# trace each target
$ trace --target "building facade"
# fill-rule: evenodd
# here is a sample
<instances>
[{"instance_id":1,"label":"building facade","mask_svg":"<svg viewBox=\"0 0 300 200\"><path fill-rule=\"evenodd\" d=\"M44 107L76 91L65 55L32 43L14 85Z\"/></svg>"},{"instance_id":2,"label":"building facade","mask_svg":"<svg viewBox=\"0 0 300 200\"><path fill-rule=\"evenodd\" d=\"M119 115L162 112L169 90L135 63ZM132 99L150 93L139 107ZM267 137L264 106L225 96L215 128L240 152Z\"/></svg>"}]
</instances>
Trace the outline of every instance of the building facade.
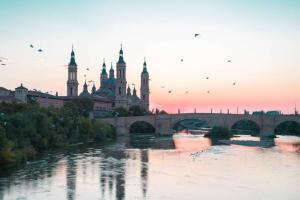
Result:
<instances>
[{"instance_id":1,"label":"building facade","mask_svg":"<svg viewBox=\"0 0 300 200\"><path fill-rule=\"evenodd\" d=\"M78 95L78 87L79 83L77 77L77 71L78 67L76 62L74 49L72 45L71 57L68 66L67 91L67 96L58 96L58 94L54 95L35 90L29 90L21 84L14 92L0 86L0 102L7 102L26 103L29 101L35 101L43 107L53 107L58 108L62 107L65 103L74 99L83 98L90 98L94 103L94 115L99 116L109 116L115 108L121 107L129 109L132 106L140 106L149 112L149 97L150 93L149 86L149 74L147 70L147 66L146 61L144 61L141 76L140 98L137 94L137 91L134 85L132 92L126 78L126 63L124 59L122 46L119 52L119 57L116 66L116 73L111 62L109 73L107 73L105 59L103 62L99 77L100 79L100 85L98 89L94 83L90 92L87 83L84 83L82 92Z\"/></svg>"},{"instance_id":2,"label":"building facade","mask_svg":"<svg viewBox=\"0 0 300 200\"><path fill-rule=\"evenodd\" d=\"M110 107L112 107L107 109L113 110L115 108L121 107L129 109L132 106L139 106L143 108L147 111L149 111L149 100L150 96L149 81L149 74L147 70L147 65L144 59L143 68L141 74L141 79L140 98L137 94L137 91L134 85L132 93L130 86L127 81L126 74L126 70L127 66L124 57L124 53L121 45L119 53L118 61L116 63L116 73L111 62L109 73L107 71L105 60L103 60L102 68L100 70L100 85L97 90L95 84L93 86L90 93L86 83L84 84L83 89L79 96L84 97L88 97L101 99L110 102ZM73 56L75 52L72 50Z\"/></svg>"}]
</instances>

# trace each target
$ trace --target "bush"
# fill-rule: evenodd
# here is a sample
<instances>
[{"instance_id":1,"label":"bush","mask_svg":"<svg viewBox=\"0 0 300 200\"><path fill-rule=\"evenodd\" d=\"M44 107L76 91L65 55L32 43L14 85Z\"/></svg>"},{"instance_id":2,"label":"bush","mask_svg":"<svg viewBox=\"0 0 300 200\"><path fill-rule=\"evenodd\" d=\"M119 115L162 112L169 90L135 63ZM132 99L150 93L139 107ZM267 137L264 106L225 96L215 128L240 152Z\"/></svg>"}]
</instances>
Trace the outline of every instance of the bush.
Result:
<instances>
[{"instance_id":1,"label":"bush","mask_svg":"<svg viewBox=\"0 0 300 200\"><path fill-rule=\"evenodd\" d=\"M225 127L215 126L206 134L205 133L205 137L211 138L214 139L228 139L232 137L233 136L230 132L228 128L229 127Z\"/></svg>"},{"instance_id":2,"label":"bush","mask_svg":"<svg viewBox=\"0 0 300 200\"><path fill-rule=\"evenodd\" d=\"M77 100L69 102L60 109L50 108L42 108L34 104L16 104L0 103L0 166L11 166L16 165L30 159L34 158L36 154L53 148L62 147L81 142L98 141L104 141L107 139L115 138L116 134L115 129L110 125L103 122L95 121L88 118L89 112L93 107L93 103L87 99L77 99Z\"/></svg>"}]
</instances>

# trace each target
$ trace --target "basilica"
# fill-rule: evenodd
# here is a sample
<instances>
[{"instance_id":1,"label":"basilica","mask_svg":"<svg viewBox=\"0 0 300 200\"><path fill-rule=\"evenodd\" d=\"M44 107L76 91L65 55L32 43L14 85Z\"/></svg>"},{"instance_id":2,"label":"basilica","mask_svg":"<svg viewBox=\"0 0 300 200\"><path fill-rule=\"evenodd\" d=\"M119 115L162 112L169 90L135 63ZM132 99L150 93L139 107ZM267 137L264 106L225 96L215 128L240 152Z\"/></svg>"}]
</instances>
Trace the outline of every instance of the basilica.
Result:
<instances>
[{"instance_id":1,"label":"basilica","mask_svg":"<svg viewBox=\"0 0 300 200\"><path fill-rule=\"evenodd\" d=\"M15 91L0 87L0 102L14 103L26 103L29 101L34 101L43 107L51 107L60 108L67 102L76 99L87 98L92 100L94 104L93 115L96 117L102 117L111 116L115 108L122 107L128 109L132 106L138 106L143 108L147 111L149 111L149 96L150 92L149 87L149 74L147 70L147 66L146 61L144 61L140 79L141 81L140 96L137 95L137 91L135 87L131 90L126 78L126 63L124 59L122 47L120 48L118 60L116 64L116 68L114 71L112 63L108 73L107 72L105 61L103 62L102 69L100 69L100 85L98 89L94 83L90 91L86 82L84 83L82 92L79 95L78 88L79 83L77 77L77 71L78 67L75 58L75 53L72 47L70 62L69 61L68 67L67 95L58 95L58 92L54 95L47 92L43 92L39 90L33 89L27 89L22 83L19 87L15 88Z\"/></svg>"},{"instance_id":2,"label":"basilica","mask_svg":"<svg viewBox=\"0 0 300 200\"><path fill-rule=\"evenodd\" d=\"M149 96L150 92L149 87L149 74L147 70L147 65L144 59L143 68L141 73L141 77L140 98L137 94L137 91L134 85L132 92L126 78L126 63L125 61L122 47L120 48L118 60L116 64L116 73L111 63L111 65L108 73L107 70L105 61L103 62L101 71L100 76L100 86L97 88L95 84L94 84L90 92L88 88L86 81L83 86L83 91L78 95L77 65L75 58L75 53L72 47L71 58L68 67L67 94L68 97L72 97L76 98L78 96L92 99L96 105L95 110L106 111L110 111L114 109L114 108L123 107L128 109L132 106L140 106L149 112Z\"/></svg>"}]
</instances>

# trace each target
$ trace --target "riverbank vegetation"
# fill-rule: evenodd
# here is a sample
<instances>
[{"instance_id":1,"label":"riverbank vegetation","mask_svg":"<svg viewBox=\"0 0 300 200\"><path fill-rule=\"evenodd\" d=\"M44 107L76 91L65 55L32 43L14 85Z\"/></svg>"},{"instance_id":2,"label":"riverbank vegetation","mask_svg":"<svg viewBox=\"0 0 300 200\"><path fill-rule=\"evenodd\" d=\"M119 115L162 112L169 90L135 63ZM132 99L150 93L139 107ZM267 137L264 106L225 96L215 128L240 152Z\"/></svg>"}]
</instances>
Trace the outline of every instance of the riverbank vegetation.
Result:
<instances>
[{"instance_id":1,"label":"riverbank vegetation","mask_svg":"<svg viewBox=\"0 0 300 200\"><path fill-rule=\"evenodd\" d=\"M89 119L89 114L93 108L93 102L88 99L77 99L66 103L61 109L51 108L44 108L40 107L34 102L26 104L2 103L0 105L0 167L7 167L14 166L34 158L38 153L57 148L61 148L80 143L87 143L93 141L102 142L108 139L114 139L116 136L116 131L111 125L95 120Z\"/></svg>"},{"instance_id":2,"label":"riverbank vegetation","mask_svg":"<svg viewBox=\"0 0 300 200\"><path fill-rule=\"evenodd\" d=\"M233 137L233 135L228 128L229 127L214 126L209 132L205 134L205 137L213 139L228 139L232 137Z\"/></svg>"},{"instance_id":3,"label":"riverbank vegetation","mask_svg":"<svg viewBox=\"0 0 300 200\"><path fill-rule=\"evenodd\" d=\"M145 109L139 106L131 106L129 109L121 107L116 108L114 112L113 111L113 116L120 117L138 116L152 115L155 114L167 114L167 112L163 110L158 110L158 109L150 111L148 111Z\"/></svg>"}]
</instances>

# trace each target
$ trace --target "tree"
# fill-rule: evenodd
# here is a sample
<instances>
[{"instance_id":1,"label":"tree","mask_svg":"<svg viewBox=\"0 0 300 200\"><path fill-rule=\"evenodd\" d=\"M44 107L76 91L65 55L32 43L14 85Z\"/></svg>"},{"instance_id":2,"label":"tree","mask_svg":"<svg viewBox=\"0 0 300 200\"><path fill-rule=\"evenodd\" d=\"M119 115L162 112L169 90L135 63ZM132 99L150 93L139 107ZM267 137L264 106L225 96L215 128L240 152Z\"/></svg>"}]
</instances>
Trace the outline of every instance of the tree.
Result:
<instances>
[{"instance_id":1,"label":"tree","mask_svg":"<svg viewBox=\"0 0 300 200\"><path fill-rule=\"evenodd\" d=\"M130 112L132 116L143 116L148 114L148 112L143 108L139 106L131 106L129 110L129 112Z\"/></svg>"},{"instance_id":2,"label":"tree","mask_svg":"<svg viewBox=\"0 0 300 200\"><path fill-rule=\"evenodd\" d=\"M229 127L214 126L206 135L205 133L205 137L206 137L214 139L228 139L232 137L232 132L231 134L228 128Z\"/></svg>"},{"instance_id":3,"label":"tree","mask_svg":"<svg viewBox=\"0 0 300 200\"><path fill-rule=\"evenodd\" d=\"M87 142L92 138L94 138L94 131L93 126L91 122L92 121L86 118L81 117L79 121L79 132L80 138L83 142Z\"/></svg>"},{"instance_id":4,"label":"tree","mask_svg":"<svg viewBox=\"0 0 300 200\"><path fill-rule=\"evenodd\" d=\"M3 126L1 124L0 126L0 151L4 149L4 145L6 144L6 139L7 141L5 130Z\"/></svg>"},{"instance_id":5,"label":"tree","mask_svg":"<svg viewBox=\"0 0 300 200\"><path fill-rule=\"evenodd\" d=\"M131 115L131 114L128 109L127 109L123 107L118 107L117 109L116 107L113 113L113 116L122 117L132 116Z\"/></svg>"}]
</instances>

